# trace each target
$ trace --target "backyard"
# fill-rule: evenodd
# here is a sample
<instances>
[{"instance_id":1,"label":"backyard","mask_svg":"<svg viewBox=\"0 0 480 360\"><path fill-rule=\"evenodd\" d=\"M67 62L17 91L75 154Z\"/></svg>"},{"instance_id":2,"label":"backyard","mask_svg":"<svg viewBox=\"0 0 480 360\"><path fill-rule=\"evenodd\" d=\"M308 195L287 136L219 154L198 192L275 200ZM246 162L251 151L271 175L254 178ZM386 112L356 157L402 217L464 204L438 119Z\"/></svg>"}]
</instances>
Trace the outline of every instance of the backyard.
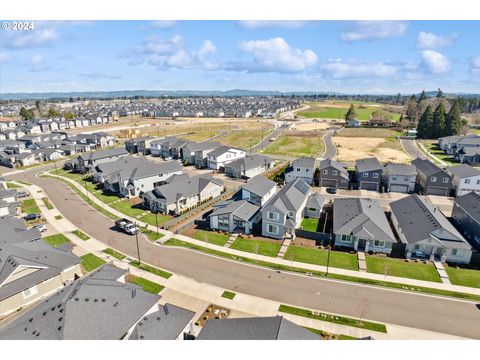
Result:
<instances>
[{"instance_id":1,"label":"backyard","mask_svg":"<svg viewBox=\"0 0 480 360\"><path fill-rule=\"evenodd\" d=\"M281 247L282 242L274 240L253 239L249 239L239 236L233 243L230 247L232 249L249 252L272 257L275 257L278 253Z\"/></svg>"},{"instance_id":2,"label":"backyard","mask_svg":"<svg viewBox=\"0 0 480 360\"><path fill-rule=\"evenodd\" d=\"M368 272L392 276L411 278L420 280L436 282L441 282L440 278L434 266L429 262L425 264L422 262L407 261L403 259L395 259L377 256L366 256L367 270Z\"/></svg>"},{"instance_id":3,"label":"backyard","mask_svg":"<svg viewBox=\"0 0 480 360\"><path fill-rule=\"evenodd\" d=\"M326 266L328 259L328 250L322 249L312 248L295 245L290 245L283 259L294 261ZM356 255L345 252L331 251L330 254L330 259L329 266L337 268L340 268L358 271L358 261Z\"/></svg>"},{"instance_id":4,"label":"backyard","mask_svg":"<svg viewBox=\"0 0 480 360\"><path fill-rule=\"evenodd\" d=\"M313 218L304 218L301 224L301 228L304 230L314 232L316 232L319 224L319 219Z\"/></svg>"},{"instance_id":5,"label":"backyard","mask_svg":"<svg viewBox=\"0 0 480 360\"><path fill-rule=\"evenodd\" d=\"M296 132L294 133L289 133L282 135L264 150L262 152L266 154L297 157L308 156L318 156L322 154L324 150L323 133L321 132L314 132L304 133Z\"/></svg>"}]
</instances>

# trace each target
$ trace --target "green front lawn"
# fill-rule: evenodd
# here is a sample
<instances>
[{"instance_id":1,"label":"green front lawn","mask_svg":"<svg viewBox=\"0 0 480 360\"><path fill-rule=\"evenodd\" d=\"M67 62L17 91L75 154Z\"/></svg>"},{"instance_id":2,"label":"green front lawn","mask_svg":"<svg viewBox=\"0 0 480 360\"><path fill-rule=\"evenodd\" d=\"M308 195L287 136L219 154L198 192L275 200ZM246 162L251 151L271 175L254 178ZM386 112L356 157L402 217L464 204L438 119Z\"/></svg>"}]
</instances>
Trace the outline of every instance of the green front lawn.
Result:
<instances>
[{"instance_id":1,"label":"green front lawn","mask_svg":"<svg viewBox=\"0 0 480 360\"><path fill-rule=\"evenodd\" d=\"M125 255L110 248L107 248L103 250L103 252L114 257L119 260L122 260L126 258L126 256Z\"/></svg>"},{"instance_id":2,"label":"green front lawn","mask_svg":"<svg viewBox=\"0 0 480 360\"><path fill-rule=\"evenodd\" d=\"M141 277L138 277L133 275L129 275L127 278L128 282L141 286L143 290L154 294L158 294L158 293L165 288L161 285Z\"/></svg>"},{"instance_id":3,"label":"green front lawn","mask_svg":"<svg viewBox=\"0 0 480 360\"><path fill-rule=\"evenodd\" d=\"M158 233L158 235L156 231L148 230L150 229L141 228L141 232L146 235L149 240L152 241L156 241L163 237L164 236L162 233Z\"/></svg>"},{"instance_id":4,"label":"green front lawn","mask_svg":"<svg viewBox=\"0 0 480 360\"><path fill-rule=\"evenodd\" d=\"M85 241L90 239L90 237L84 233L77 229L77 230L72 231L73 235L74 234L81 239Z\"/></svg>"},{"instance_id":5,"label":"green front lawn","mask_svg":"<svg viewBox=\"0 0 480 360\"><path fill-rule=\"evenodd\" d=\"M129 264L143 270L154 274L163 277L167 279L171 277L173 275L172 274L168 272L149 265L142 263L140 263L136 260L129 262Z\"/></svg>"},{"instance_id":6,"label":"green front lawn","mask_svg":"<svg viewBox=\"0 0 480 360\"><path fill-rule=\"evenodd\" d=\"M155 214L150 212L140 218L139 220L150 225L154 226L158 225L156 223ZM170 216L159 213L156 215L159 227L164 223L167 221L172 219L172 217Z\"/></svg>"},{"instance_id":7,"label":"green front lawn","mask_svg":"<svg viewBox=\"0 0 480 360\"><path fill-rule=\"evenodd\" d=\"M442 282L433 264L429 263L425 264L421 262L416 263L412 261L406 262L406 260L372 256L366 255L367 270L368 272L392 276L402 277L435 282Z\"/></svg>"},{"instance_id":8,"label":"green front lawn","mask_svg":"<svg viewBox=\"0 0 480 360\"><path fill-rule=\"evenodd\" d=\"M228 291L224 291L222 295L222 297L232 300L236 295L236 293Z\"/></svg>"},{"instance_id":9,"label":"green front lawn","mask_svg":"<svg viewBox=\"0 0 480 360\"><path fill-rule=\"evenodd\" d=\"M319 133L312 133L311 136L302 136L302 135L286 133L282 135L261 152L266 154L298 157L305 156L319 156L324 150L323 134Z\"/></svg>"},{"instance_id":10,"label":"green front lawn","mask_svg":"<svg viewBox=\"0 0 480 360\"><path fill-rule=\"evenodd\" d=\"M109 205L111 207L117 210L130 217L136 218L138 216L144 213L145 211L146 210L134 207L133 207L129 200L126 199Z\"/></svg>"},{"instance_id":11,"label":"green front lawn","mask_svg":"<svg viewBox=\"0 0 480 360\"><path fill-rule=\"evenodd\" d=\"M455 285L467 286L471 287L480 288L480 270L476 270L457 268L451 267L445 264L445 269L447 273L451 283Z\"/></svg>"},{"instance_id":12,"label":"green front lawn","mask_svg":"<svg viewBox=\"0 0 480 360\"><path fill-rule=\"evenodd\" d=\"M82 261L81 264L83 268L84 268L86 272L90 272L96 269L106 263L104 260L91 253L89 253L82 256L81 257Z\"/></svg>"},{"instance_id":13,"label":"green front lawn","mask_svg":"<svg viewBox=\"0 0 480 360\"><path fill-rule=\"evenodd\" d=\"M284 259L289 260L313 264L326 266L328 259L328 250L304 247L296 245L290 245L285 254ZM330 251L330 261L329 266L337 268L341 268L358 271L358 262L357 255L344 252L334 251Z\"/></svg>"},{"instance_id":14,"label":"green front lawn","mask_svg":"<svg viewBox=\"0 0 480 360\"><path fill-rule=\"evenodd\" d=\"M11 182L7 182L7 184L6 184L8 189L15 189L22 188L22 187L18 185Z\"/></svg>"},{"instance_id":15,"label":"green front lawn","mask_svg":"<svg viewBox=\"0 0 480 360\"><path fill-rule=\"evenodd\" d=\"M316 232L318 227L319 219L313 218L304 218L301 224L301 228L304 230L314 232Z\"/></svg>"},{"instance_id":16,"label":"green front lawn","mask_svg":"<svg viewBox=\"0 0 480 360\"><path fill-rule=\"evenodd\" d=\"M95 195L97 198L106 204L111 204L111 203L120 199L117 195L100 191L101 192L96 192Z\"/></svg>"},{"instance_id":17,"label":"green front lawn","mask_svg":"<svg viewBox=\"0 0 480 360\"><path fill-rule=\"evenodd\" d=\"M281 241L272 241L254 240L238 237L233 243L230 247L232 249L249 252L272 257L275 257L278 253L281 247L282 243Z\"/></svg>"},{"instance_id":18,"label":"green front lawn","mask_svg":"<svg viewBox=\"0 0 480 360\"><path fill-rule=\"evenodd\" d=\"M193 236L193 238L197 239L198 240L203 241L220 246L224 246L227 241L228 241L229 237L229 235L222 234L210 231L201 230L197 230Z\"/></svg>"},{"instance_id":19,"label":"green front lawn","mask_svg":"<svg viewBox=\"0 0 480 360\"><path fill-rule=\"evenodd\" d=\"M64 234L58 233L60 234L57 234L49 236L42 238L44 242L45 242L54 247L57 247L65 243L69 243L70 241L68 238L63 235Z\"/></svg>"},{"instance_id":20,"label":"green front lawn","mask_svg":"<svg viewBox=\"0 0 480 360\"><path fill-rule=\"evenodd\" d=\"M52 210L54 207L53 206L47 197L43 197L42 200L42 201L47 209L50 210Z\"/></svg>"},{"instance_id":21,"label":"green front lawn","mask_svg":"<svg viewBox=\"0 0 480 360\"><path fill-rule=\"evenodd\" d=\"M36 213L36 214L40 213L40 210L36 203L34 199L26 199L22 201L21 206L21 210L23 213L30 214Z\"/></svg>"}]
</instances>

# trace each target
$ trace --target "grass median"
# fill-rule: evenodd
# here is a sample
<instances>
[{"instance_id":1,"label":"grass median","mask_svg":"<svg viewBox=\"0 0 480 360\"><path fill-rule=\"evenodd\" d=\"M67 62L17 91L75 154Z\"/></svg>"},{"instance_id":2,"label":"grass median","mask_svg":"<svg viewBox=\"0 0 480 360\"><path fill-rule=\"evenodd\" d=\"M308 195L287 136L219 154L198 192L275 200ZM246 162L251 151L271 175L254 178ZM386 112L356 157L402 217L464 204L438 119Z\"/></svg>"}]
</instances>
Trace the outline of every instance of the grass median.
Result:
<instances>
[{"instance_id":1,"label":"grass median","mask_svg":"<svg viewBox=\"0 0 480 360\"><path fill-rule=\"evenodd\" d=\"M81 239L85 241L90 239L90 237L78 229L71 232Z\"/></svg>"},{"instance_id":2,"label":"grass median","mask_svg":"<svg viewBox=\"0 0 480 360\"><path fill-rule=\"evenodd\" d=\"M173 275L172 274L168 272L149 265L143 263L139 263L139 261L135 260L128 263L131 265L140 269L151 273L167 279L171 277Z\"/></svg>"},{"instance_id":3,"label":"grass median","mask_svg":"<svg viewBox=\"0 0 480 360\"><path fill-rule=\"evenodd\" d=\"M103 250L103 252L121 261L122 260L126 258L126 255L123 254L117 251L110 248L107 248Z\"/></svg>"},{"instance_id":4,"label":"grass median","mask_svg":"<svg viewBox=\"0 0 480 360\"><path fill-rule=\"evenodd\" d=\"M133 275L128 275L127 277L127 281L142 287L143 290L149 292L153 294L157 294L162 290L165 288L161 285L144 278L135 276Z\"/></svg>"},{"instance_id":5,"label":"grass median","mask_svg":"<svg viewBox=\"0 0 480 360\"><path fill-rule=\"evenodd\" d=\"M42 200L42 201L47 209L50 210L52 210L54 207L53 206L47 197L43 197Z\"/></svg>"}]
</instances>

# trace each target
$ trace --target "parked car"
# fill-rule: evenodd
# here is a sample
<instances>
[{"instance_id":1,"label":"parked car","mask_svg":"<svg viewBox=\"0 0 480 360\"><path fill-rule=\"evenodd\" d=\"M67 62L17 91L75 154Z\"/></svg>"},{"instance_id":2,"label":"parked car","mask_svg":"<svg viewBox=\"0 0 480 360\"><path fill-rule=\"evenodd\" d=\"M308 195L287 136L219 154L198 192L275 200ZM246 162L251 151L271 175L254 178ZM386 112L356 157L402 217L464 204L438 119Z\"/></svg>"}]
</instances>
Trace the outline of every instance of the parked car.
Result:
<instances>
[{"instance_id":1,"label":"parked car","mask_svg":"<svg viewBox=\"0 0 480 360\"><path fill-rule=\"evenodd\" d=\"M127 219L123 218L115 221L115 226L119 229L123 231L128 234L133 235L139 232L139 228L131 221Z\"/></svg>"},{"instance_id":2,"label":"parked car","mask_svg":"<svg viewBox=\"0 0 480 360\"><path fill-rule=\"evenodd\" d=\"M18 191L17 194L17 198L24 198L29 196L29 193L26 191Z\"/></svg>"},{"instance_id":3,"label":"parked car","mask_svg":"<svg viewBox=\"0 0 480 360\"><path fill-rule=\"evenodd\" d=\"M32 227L35 228L39 230L40 232L44 232L47 231L47 224L43 223L45 224L39 224Z\"/></svg>"},{"instance_id":4,"label":"parked car","mask_svg":"<svg viewBox=\"0 0 480 360\"><path fill-rule=\"evenodd\" d=\"M331 194L336 194L337 192L337 188L335 187L330 187L326 189L327 192Z\"/></svg>"},{"instance_id":5,"label":"parked car","mask_svg":"<svg viewBox=\"0 0 480 360\"><path fill-rule=\"evenodd\" d=\"M22 218L27 221L36 220L41 218L41 214L33 213L31 214L29 214L24 217Z\"/></svg>"}]
</instances>

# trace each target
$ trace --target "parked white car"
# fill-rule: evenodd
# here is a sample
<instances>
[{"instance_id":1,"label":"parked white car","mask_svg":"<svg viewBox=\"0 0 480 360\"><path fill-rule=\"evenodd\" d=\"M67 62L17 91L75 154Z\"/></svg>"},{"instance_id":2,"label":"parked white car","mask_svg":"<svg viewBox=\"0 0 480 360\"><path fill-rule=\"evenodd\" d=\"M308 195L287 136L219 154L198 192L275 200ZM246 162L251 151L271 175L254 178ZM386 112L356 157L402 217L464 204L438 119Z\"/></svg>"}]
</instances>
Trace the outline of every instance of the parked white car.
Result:
<instances>
[{"instance_id":1,"label":"parked white car","mask_svg":"<svg viewBox=\"0 0 480 360\"><path fill-rule=\"evenodd\" d=\"M35 228L39 230L40 232L44 232L47 231L47 224L39 224L32 227Z\"/></svg>"}]
</instances>

